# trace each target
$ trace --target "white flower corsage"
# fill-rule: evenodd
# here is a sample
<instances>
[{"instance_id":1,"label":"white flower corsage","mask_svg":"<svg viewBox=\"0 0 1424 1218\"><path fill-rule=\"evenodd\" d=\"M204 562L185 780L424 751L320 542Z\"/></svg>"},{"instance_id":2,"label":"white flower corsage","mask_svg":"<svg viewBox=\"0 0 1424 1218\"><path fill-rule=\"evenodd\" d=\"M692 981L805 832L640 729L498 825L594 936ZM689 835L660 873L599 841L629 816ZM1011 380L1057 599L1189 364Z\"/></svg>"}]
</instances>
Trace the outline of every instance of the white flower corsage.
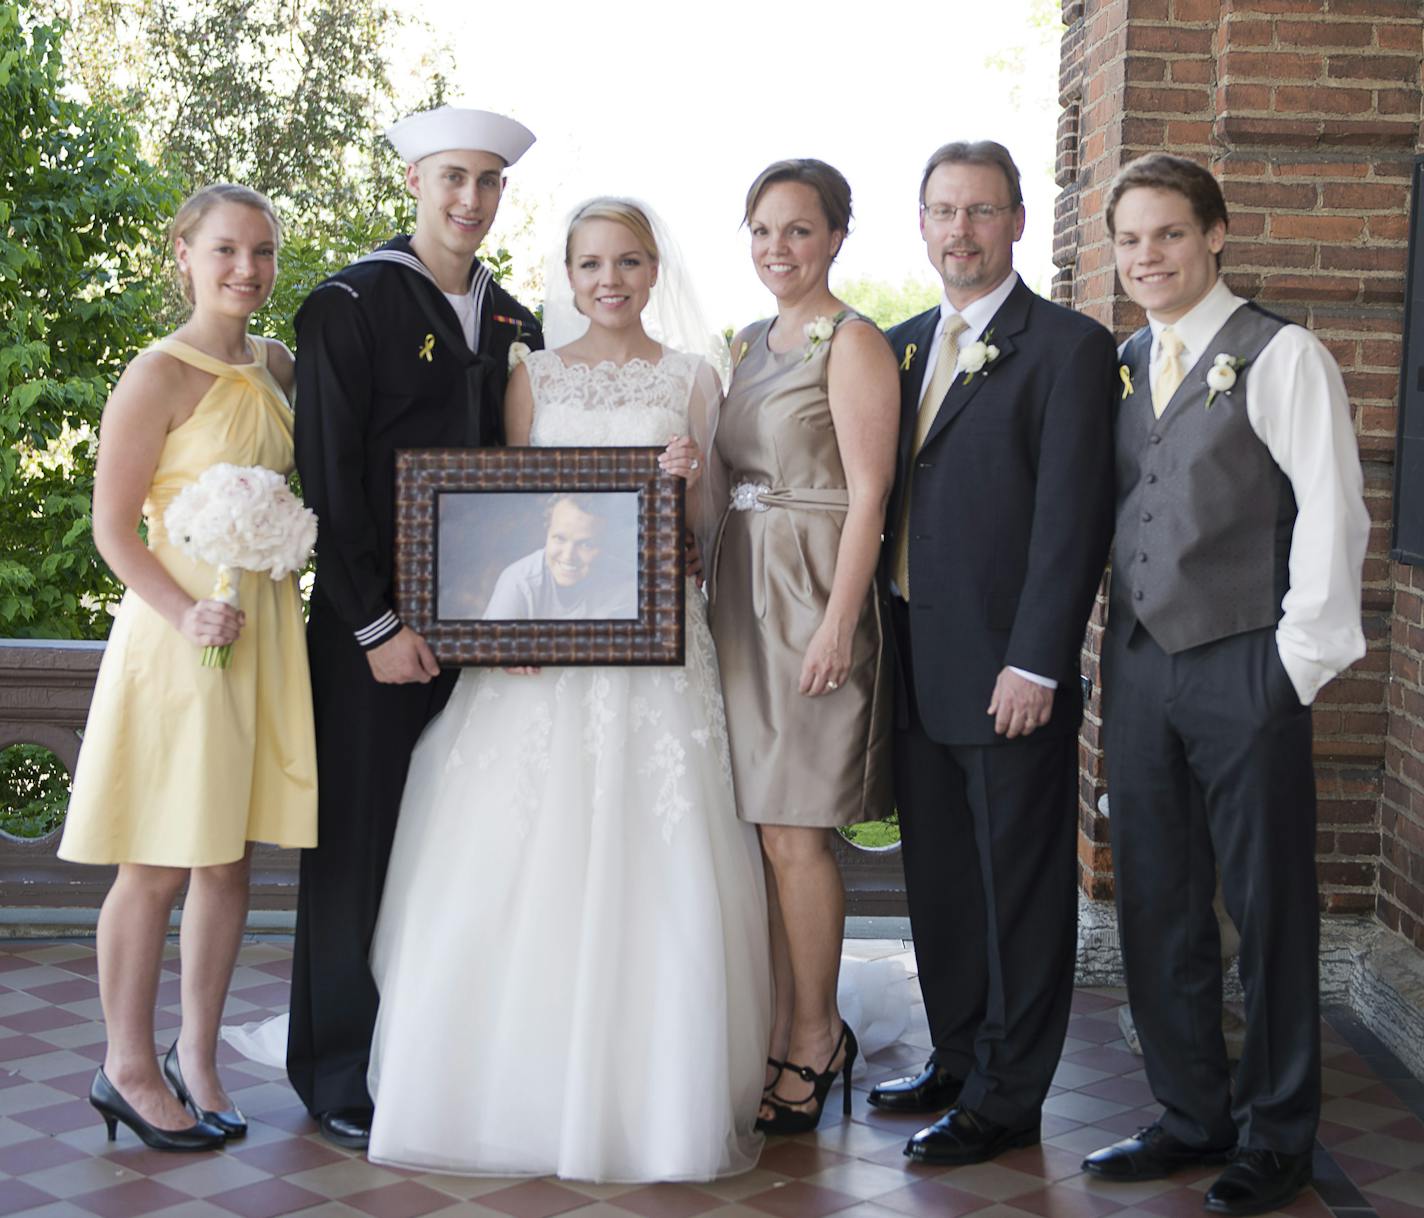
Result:
<instances>
[{"instance_id":1,"label":"white flower corsage","mask_svg":"<svg viewBox=\"0 0 1424 1218\"><path fill-rule=\"evenodd\" d=\"M1206 378L1209 390L1205 405L1208 410L1212 407L1215 396L1220 392L1229 396L1237 381L1239 371L1245 367L1248 361L1244 358L1220 352L1215 358L1212 367L1207 371Z\"/></svg>"},{"instance_id":2,"label":"white flower corsage","mask_svg":"<svg viewBox=\"0 0 1424 1218\"><path fill-rule=\"evenodd\" d=\"M514 341L510 346L508 352L508 369L512 371L519 364L525 361L531 353L531 348L522 341Z\"/></svg>"},{"instance_id":3,"label":"white flower corsage","mask_svg":"<svg viewBox=\"0 0 1424 1218\"><path fill-rule=\"evenodd\" d=\"M804 326L804 331L808 344L805 359L809 360L819 346L833 337L835 330L835 322L831 318L824 316L818 316Z\"/></svg>"},{"instance_id":4,"label":"white flower corsage","mask_svg":"<svg viewBox=\"0 0 1424 1218\"><path fill-rule=\"evenodd\" d=\"M964 373L963 384L968 384L977 373L987 374L988 370L1001 354L999 348L988 341L994 332L990 329L983 338L967 345L959 350L955 373Z\"/></svg>"}]
</instances>

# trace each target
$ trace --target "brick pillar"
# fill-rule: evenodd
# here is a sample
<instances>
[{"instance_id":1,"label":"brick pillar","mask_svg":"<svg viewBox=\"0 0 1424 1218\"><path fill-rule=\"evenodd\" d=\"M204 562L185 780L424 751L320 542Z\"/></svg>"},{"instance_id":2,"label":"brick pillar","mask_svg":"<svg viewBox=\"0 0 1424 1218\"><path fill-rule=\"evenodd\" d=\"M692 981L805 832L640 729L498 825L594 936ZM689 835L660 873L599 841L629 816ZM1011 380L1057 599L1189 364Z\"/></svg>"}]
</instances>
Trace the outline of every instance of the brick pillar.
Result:
<instances>
[{"instance_id":1,"label":"brick pillar","mask_svg":"<svg viewBox=\"0 0 1424 1218\"><path fill-rule=\"evenodd\" d=\"M1380 920L1424 950L1424 684L1421 680L1421 659L1424 655L1424 567L1394 566L1395 588L1392 623L1389 720L1382 796L1380 801L1381 861L1375 908Z\"/></svg>"},{"instance_id":2,"label":"brick pillar","mask_svg":"<svg viewBox=\"0 0 1424 1218\"><path fill-rule=\"evenodd\" d=\"M1395 727L1385 696L1402 627L1391 621L1397 579L1386 560L1411 159L1419 140L1424 22L1417 0L1072 0L1066 3L1058 170L1066 195L1055 228L1056 294L1126 336L1143 318L1117 291L1102 210L1107 185L1118 168L1142 153L1163 149L1198 158L1218 174L1232 213L1224 273L1232 289L1312 328L1340 362L1349 391L1375 528L1365 572L1367 656L1323 692L1314 713L1319 788L1322 906L1333 911L1375 909L1424 943L1424 693L1419 683L1421 650L1412 653L1394 679L1412 678L1417 705L1394 691ZM1080 860L1084 890L1096 898L1112 892L1106 826L1096 807L1104 787L1095 696L1081 739ZM1379 881L1381 804L1388 737L1392 784L1384 802L1386 895ZM1095 673L1102 611L1101 598L1085 644L1085 670ZM1401 591L1401 605L1420 637L1405 640L1424 649L1418 605Z\"/></svg>"}]
</instances>

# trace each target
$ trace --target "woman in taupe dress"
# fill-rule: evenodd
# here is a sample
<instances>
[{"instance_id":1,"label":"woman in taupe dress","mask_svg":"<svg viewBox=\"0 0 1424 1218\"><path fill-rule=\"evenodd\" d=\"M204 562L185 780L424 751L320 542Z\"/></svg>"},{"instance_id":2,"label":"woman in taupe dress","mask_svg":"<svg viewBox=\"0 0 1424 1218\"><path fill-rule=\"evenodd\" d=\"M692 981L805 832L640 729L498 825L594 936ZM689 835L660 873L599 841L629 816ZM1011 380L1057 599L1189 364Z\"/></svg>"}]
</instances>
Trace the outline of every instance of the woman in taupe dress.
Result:
<instances>
[{"instance_id":1,"label":"woman in taupe dress","mask_svg":"<svg viewBox=\"0 0 1424 1218\"><path fill-rule=\"evenodd\" d=\"M872 584L893 471L898 419L898 375L891 349L874 325L849 309L829 291L828 272L849 228L851 194L843 176L822 161L775 162L753 182L745 206L755 271L777 300L777 317L748 326L733 341L734 375L716 436L716 454L733 487L713 563L712 624L720 660L739 816L758 825L767 867L776 1005L760 1128L776 1134L814 1129L835 1076L844 1072L846 1105L857 1042L838 1014L836 992L844 918L844 892L830 842L836 827L890 813L888 686Z\"/></svg>"}]
</instances>

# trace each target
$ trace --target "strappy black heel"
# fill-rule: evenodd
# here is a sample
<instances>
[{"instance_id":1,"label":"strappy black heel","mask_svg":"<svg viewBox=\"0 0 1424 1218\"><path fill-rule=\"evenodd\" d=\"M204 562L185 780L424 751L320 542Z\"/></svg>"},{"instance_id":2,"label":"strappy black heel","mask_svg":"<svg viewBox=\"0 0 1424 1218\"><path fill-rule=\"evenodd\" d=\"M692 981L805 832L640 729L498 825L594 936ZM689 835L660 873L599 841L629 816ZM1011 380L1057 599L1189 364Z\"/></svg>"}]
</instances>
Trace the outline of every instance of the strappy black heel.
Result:
<instances>
[{"instance_id":1,"label":"strappy black heel","mask_svg":"<svg viewBox=\"0 0 1424 1218\"><path fill-rule=\"evenodd\" d=\"M764 1085L762 1089L763 1096L765 1096L773 1090L781 1072L786 1069L786 1063L783 1061L772 1056L768 1055L766 1059L766 1064L774 1069L776 1073L773 1077L771 1082Z\"/></svg>"},{"instance_id":2,"label":"strappy black heel","mask_svg":"<svg viewBox=\"0 0 1424 1218\"><path fill-rule=\"evenodd\" d=\"M838 1075L843 1078L843 1113L848 1116L852 1110L851 1073L859 1051L858 1043L852 1030L843 1022L840 1037L830 1056L827 1069L818 1073L809 1067L788 1061L782 1064L782 1070L796 1075L813 1086L813 1094L802 1100L789 1100L773 1091L763 1101L772 1108L774 1116L757 1119L756 1126L757 1131L777 1135L793 1135L813 1131L819 1123L828 1094ZM829 1067L844 1046L844 1063L838 1068ZM814 1109L804 1110L791 1105L814 1104Z\"/></svg>"},{"instance_id":3,"label":"strappy black heel","mask_svg":"<svg viewBox=\"0 0 1424 1218\"><path fill-rule=\"evenodd\" d=\"M143 1118L124 1098L108 1079L103 1070L99 1068L92 1083L89 1096L90 1103L104 1119L110 1141L116 1140L117 1125L121 1122L129 1128L151 1149L166 1151L201 1151L221 1148L226 1140L222 1130L201 1120L187 1129L167 1130L156 1127Z\"/></svg>"}]
</instances>

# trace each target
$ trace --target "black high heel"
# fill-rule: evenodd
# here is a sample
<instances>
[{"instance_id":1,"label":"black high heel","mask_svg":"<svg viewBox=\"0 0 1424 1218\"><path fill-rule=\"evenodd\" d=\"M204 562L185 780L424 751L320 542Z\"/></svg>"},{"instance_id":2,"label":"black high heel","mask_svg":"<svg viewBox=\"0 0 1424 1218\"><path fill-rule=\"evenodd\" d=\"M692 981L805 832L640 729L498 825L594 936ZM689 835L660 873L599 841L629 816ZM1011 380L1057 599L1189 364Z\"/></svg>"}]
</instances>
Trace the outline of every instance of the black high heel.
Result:
<instances>
[{"instance_id":1,"label":"black high heel","mask_svg":"<svg viewBox=\"0 0 1424 1218\"><path fill-rule=\"evenodd\" d=\"M773 1078L771 1082L764 1085L762 1091L764 1097L773 1090L779 1078L780 1073L787 1067L784 1061L768 1055L765 1063L776 1070L776 1074Z\"/></svg>"},{"instance_id":2,"label":"black high heel","mask_svg":"<svg viewBox=\"0 0 1424 1218\"><path fill-rule=\"evenodd\" d=\"M164 1076L173 1087L179 1099L191 1110L198 1121L219 1128L228 1139L241 1139L247 1134L248 1126L244 1116L236 1106L226 1110L218 1111L202 1109L193 1098L183 1079L177 1054L177 1042L175 1041L163 1058L162 1069Z\"/></svg>"},{"instance_id":3,"label":"black high heel","mask_svg":"<svg viewBox=\"0 0 1424 1218\"><path fill-rule=\"evenodd\" d=\"M829 1058L827 1069L818 1073L811 1068L788 1061L783 1064L783 1069L796 1075L813 1086L813 1094L801 1100L789 1100L772 1092L764 1098L775 1114L770 1118L758 1118L755 1129L765 1133L779 1135L801 1134L814 1130L819 1123L828 1094L838 1074L843 1078L843 1113L848 1116L852 1111L851 1072L858 1053L858 1043L852 1030L843 1022L841 1035ZM843 1045L846 1053L840 1068L830 1067ZM815 1104L814 1109L804 1110L790 1105Z\"/></svg>"},{"instance_id":4,"label":"black high heel","mask_svg":"<svg viewBox=\"0 0 1424 1218\"><path fill-rule=\"evenodd\" d=\"M160 1129L149 1123L129 1104L108 1079L101 1068L97 1071L91 1087L89 1098L91 1105L103 1116L108 1132L108 1140L115 1141L118 1122L124 1123L149 1147L156 1150L185 1152L220 1149L226 1140L220 1128L200 1120L189 1128L178 1130Z\"/></svg>"}]
</instances>

